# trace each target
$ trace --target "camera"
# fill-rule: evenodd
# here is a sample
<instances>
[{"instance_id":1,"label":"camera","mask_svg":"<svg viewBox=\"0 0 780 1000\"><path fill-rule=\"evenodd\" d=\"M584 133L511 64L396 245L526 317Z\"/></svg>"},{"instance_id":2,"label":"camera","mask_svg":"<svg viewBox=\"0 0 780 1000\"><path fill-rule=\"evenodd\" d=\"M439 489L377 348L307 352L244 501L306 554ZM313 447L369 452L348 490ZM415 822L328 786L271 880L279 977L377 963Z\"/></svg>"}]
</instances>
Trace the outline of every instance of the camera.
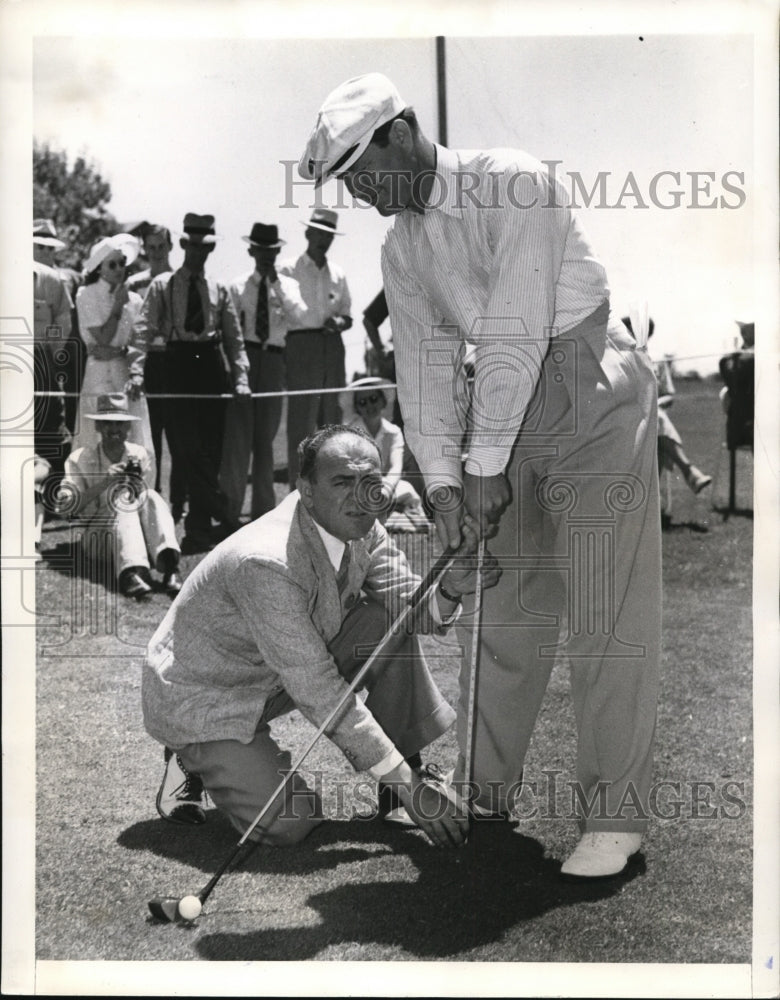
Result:
<instances>
[{"instance_id":1,"label":"camera","mask_svg":"<svg viewBox=\"0 0 780 1000\"><path fill-rule=\"evenodd\" d=\"M131 477L142 478L142 469L139 460L131 457L125 462L124 470L127 475Z\"/></svg>"}]
</instances>

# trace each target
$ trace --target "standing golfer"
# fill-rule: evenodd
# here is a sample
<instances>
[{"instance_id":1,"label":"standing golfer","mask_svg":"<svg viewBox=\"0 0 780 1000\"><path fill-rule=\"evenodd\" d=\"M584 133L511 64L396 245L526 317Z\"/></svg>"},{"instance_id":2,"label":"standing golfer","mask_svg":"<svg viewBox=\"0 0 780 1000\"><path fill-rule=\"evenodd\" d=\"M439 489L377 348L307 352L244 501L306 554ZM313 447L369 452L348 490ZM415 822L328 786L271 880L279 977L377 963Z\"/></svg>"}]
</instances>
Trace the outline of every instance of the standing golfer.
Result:
<instances>
[{"instance_id":1,"label":"standing golfer","mask_svg":"<svg viewBox=\"0 0 780 1000\"><path fill-rule=\"evenodd\" d=\"M660 637L660 530L655 457L656 395L654 374L645 352L610 313L608 279L554 177L537 161L519 150L454 151L429 141L391 81L373 72L342 84L326 98L298 168L301 175L319 184L333 176L343 178L350 193L395 219L383 243L382 268L393 331L399 391L407 438L423 472L443 543L458 544L466 512L479 524L504 570L500 585L485 596L481 636L481 675L475 724L474 778L478 784L477 805L507 811L520 777L531 733L556 655L568 657L578 735L577 784L582 838L561 869L565 877L602 877L620 872L639 847L646 824L656 715ZM462 363L467 343L474 346L474 385L470 392ZM470 443L464 468L460 456L466 432ZM465 691L461 691L460 733L463 740Z\"/></svg>"},{"instance_id":2,"label":"standing golfer","mask_svg":"<svg viewBox=\"0 0 780 1000\"><path fill-rule=\"evenodd\" d=\"M301 442L298 488L270 512L238 531L209 554L190 576L149 644L143 675L143 706L146 729L156 739L175 750L188 772L199 775L209 795L240 831L246 831L290 767L290 755L276 744L269 727L271 720L296 708L317 727L347 691L347 685L419 582L376 519L376 498L383 488L377 445L363 432L332 424ZM384 787L395 789L408 814L439 846L464 842L467 821L450 789L427 780L418 752L450 727L456 715L442 698L427 668L416 635L405 635L368 678L365 704L353 692L328 734L356 769L367 771ZM269 811L255 838L276 846L298 842L323 820L320 799L297 774ZM455 565L445 574L425 616L440 624L454 615L461 595L476 589L474 570ZM485 586L497 580L495 561L485 565ZM476 536L469 530L466 544L473 550Z\"/></svg>"}]
</instances>

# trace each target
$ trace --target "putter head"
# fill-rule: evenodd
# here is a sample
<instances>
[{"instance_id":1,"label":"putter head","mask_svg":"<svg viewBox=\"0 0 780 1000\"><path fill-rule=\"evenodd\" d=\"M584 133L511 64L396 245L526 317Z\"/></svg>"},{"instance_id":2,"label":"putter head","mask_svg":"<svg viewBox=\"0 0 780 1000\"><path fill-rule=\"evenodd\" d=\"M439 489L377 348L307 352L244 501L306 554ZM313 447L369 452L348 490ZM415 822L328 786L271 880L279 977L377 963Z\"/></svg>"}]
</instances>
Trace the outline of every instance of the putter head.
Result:
<instances>
[{"instance_id":1,"label":"putter head","mask_svg":"<svg viewBox=\"0 0 780 1000\"><path fill-rule=\"evenodd\" d=\"M190 921L183 918L179 912L179 899L172 897L156 897L148 902L148 908L153 917L159 921L165 923L190 923Z\"/></svg>"}]
</instances>

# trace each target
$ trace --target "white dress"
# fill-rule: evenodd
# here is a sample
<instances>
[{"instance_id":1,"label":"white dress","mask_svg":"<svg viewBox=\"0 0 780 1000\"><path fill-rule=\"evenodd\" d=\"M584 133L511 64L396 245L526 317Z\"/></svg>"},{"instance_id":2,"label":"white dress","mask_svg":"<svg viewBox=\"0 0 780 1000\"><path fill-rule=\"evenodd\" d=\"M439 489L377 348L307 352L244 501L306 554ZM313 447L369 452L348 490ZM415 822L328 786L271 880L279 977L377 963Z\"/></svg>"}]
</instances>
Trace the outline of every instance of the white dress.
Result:
<instances>
[{"instance_id":1,"label":"white dress","mask_svg":"<svg viewBox=\"0 0 780 1000\"><path fill-rule=\"evenodd\" d=\"M81 391L74 437L71 450L95 444L97 436L94 421L82 419L84 414L95 413L99 395L107 393L123 393L130 374L130 360L126 351L146 350L136 346L133 337L134 329L140 318L143 299L136 293L130 291L110 346L126 350L121 355L109 360L100 360L92 355L96 342L89 328L102 326L108 318L114 303L114 295L108 283L101 278L96 283L80 287L76 296L80 335L86 347L88 354ZM128 440L145 448L152 462L152 482L154 482L154 452L147 404L145 397L129 401L129 412L140 419L132 422Z\"/></svg>"}]
</instances>

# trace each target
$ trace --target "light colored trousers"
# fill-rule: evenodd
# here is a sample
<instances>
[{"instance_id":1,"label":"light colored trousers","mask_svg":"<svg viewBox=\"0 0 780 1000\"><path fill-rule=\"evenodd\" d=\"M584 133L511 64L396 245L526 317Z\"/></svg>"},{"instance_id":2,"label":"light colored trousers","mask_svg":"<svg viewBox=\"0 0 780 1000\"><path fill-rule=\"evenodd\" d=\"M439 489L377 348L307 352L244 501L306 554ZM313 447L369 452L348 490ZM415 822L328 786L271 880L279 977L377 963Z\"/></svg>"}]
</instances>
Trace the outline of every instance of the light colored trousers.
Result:
<instances>
[{"instance_id":1,"label":"light colored trousers","mask_svg":"<svg viewBox=\"0 0 780 1000\"><path fill-rule=\"evenodd\" d=\"M511 808L534 725L556 656L568 658L577 731L576 786L565 791L584 830L643 831L647 824L659 674L661 617L661 544L656 453L656 384L652 366L620 321L609 317L606 305L550 346L535 399L526 417L507 470L513 500L501 519L498 535L487 543L504 570L499 585L484 592L473 770L480 804L493 809ZM461 751L465 748L468 669L462 671L458 726ZM467 651L471 635L463 630Z\"/></svg>"},{"instance_id":2,"label":"light colored trousers","mask_svg":"<svg viewBox=\"0 0 780 1000\"><path fill-rule=\"evenodd\" d=\"M229 517L236 522L242 512L250 460L252 464L252 485L251 516L253 520L275 507L273 442L280 425L282 410L282 397L252 400L236 397L228 402L225 424L220 475L220 485L227 498ZM247 346L250 367L249 384L252 392L270 392L282 389L284 382L284 359L282 354Z\"/></svg>"},{"instance_id":3,"label":"light colored trousers","mask_svg":"<svg viewBox=\"0 0 780 1000\"><path fill-rule=\"evenodd\" d=\"M268 725L272 720L297 708L284 690L267 703L253 739L248 745L231 739L186 745L177 751L188 770L199 775L216 806L226 814L236 828L244 833L291 767L291 755L277 744ZM368 692L365 704L406 759L446 732L455 720L455 712L443 698L428 669L416 635L399 637L398 645L380 658L363 683ZM322 803L317 792L308 788L303 778L296 773L250 838L276 847L299 842L322 821ZM329 647L341 675L350 681L368 656L365 648L373 649L388 628L387 612L376 602L364 599L349 613Z\"/></svg>"},{"instance_id":4,"label":"light colored trousers","mask_svg":"<svg viewBox=\"0 0 780 1000\"><path fill-rule=\"evenodd\" d=\"M155 568L162 571L157 561L161 552L166 549L180 550L171 513L166 501L154 490L148 489L137 509L111 510L104 508L85 524L81 542L83 550L100 560L110 554L113 546L113 557L117 576L130 567Z\"/></svg>"}]
</instances>

